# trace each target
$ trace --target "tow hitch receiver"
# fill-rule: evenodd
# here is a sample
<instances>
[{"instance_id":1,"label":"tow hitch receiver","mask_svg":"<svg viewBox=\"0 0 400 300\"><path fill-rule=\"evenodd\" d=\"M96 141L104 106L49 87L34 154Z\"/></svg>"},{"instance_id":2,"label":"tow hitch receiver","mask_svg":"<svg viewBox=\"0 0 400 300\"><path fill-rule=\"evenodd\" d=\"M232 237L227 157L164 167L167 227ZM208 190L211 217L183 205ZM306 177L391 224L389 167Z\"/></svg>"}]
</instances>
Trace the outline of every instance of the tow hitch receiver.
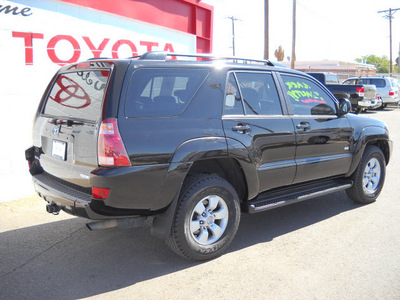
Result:
<instances>
[{"instance_id":1,"label":"tow hitch receiver","mask_svg":"<svg viewBox=\"0 0 400 300\"><path fill-rule=\"evenodd\" d=\"M55 204L56 203L50 203L52 204L47 204L46 207L46 211L49 213L56 215L58 215L60 210L61 210L60 207Z\"/></svg>"}]
</instances>

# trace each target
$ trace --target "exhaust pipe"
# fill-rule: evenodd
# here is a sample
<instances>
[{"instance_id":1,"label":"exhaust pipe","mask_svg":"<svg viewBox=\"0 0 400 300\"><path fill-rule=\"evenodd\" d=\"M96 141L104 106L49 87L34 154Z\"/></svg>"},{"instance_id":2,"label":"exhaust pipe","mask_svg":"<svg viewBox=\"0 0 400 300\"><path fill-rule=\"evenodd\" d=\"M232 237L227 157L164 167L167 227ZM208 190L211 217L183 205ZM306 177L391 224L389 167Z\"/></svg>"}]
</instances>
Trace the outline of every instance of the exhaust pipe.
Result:
<instances>
[{"instance_id":1,"label":"exhaust pipe","mask_svg":"<svg viewBox=\"0 0 400 300\"><path fill-rule=\"evenodd\" d=\"M88 223L86 225L88 229L92 231L95 230L111 228L116 227L125 228L123 229L139 227L140 226L146 221L147 217L134 217L130 218L116 219L100 221Z\"/></svg>"}]
</instances>

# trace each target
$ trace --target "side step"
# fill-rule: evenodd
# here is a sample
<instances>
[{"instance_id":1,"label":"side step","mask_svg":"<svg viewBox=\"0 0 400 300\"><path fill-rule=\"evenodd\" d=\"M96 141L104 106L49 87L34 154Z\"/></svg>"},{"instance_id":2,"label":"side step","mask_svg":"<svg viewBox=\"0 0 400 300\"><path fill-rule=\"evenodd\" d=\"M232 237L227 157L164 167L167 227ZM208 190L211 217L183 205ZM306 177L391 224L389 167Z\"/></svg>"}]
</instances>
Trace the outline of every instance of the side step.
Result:
<instances>
[{"instance_id":1,"label":"side step","mask_svg":"<svg viewBox=\"0 0 400 300\"><path fill-rule=\"evenodd\" d=\"M330 180L309 184L304 184L291 188L269 192L261 194L256 198L245 204L244 210L250 213L255 213L268 210L279 207L321 196L347 189L353 186L353 182L350 180Z\"/></svg>"}]
</instances>

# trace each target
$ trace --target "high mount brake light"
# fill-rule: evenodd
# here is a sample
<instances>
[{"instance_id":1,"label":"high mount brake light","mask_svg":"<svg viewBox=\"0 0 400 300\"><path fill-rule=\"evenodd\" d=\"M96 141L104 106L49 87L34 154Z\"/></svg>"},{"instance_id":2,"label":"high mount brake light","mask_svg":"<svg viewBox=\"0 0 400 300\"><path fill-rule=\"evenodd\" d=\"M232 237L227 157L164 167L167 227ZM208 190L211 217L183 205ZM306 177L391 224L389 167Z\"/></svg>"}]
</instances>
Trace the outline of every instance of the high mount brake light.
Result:
<instances>
[{"instance_id":1,"label":"high mount brake light","mask_svg":"<svg viewBox=\"0 0 400 300\"><path fill-rule=\"evenodd\" d=\"M115 118L105 119L101 124L98 139L98 160L100 166L131 166L131 164L123 143L121 137L119 133L117 122Z\"/></svg>"}]
</instances>

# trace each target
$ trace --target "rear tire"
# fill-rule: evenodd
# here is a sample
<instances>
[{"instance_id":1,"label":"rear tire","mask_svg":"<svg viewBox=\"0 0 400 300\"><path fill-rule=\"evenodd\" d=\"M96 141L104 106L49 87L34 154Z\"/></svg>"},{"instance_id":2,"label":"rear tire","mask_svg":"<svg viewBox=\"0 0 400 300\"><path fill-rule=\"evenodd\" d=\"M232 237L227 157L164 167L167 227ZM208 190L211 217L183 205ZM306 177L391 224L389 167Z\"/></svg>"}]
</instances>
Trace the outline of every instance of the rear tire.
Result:
<instances>
[{"instance_id":1,"label":"rear tire","mask_svg":"<svg viewBox=\"0 0 400 300\"><path fill-rule=\"evenodd\" d=\"M237 231L240 220L240 211L239 200L236 191L230 183L218 176L206 174L201 174L191 178L183 188L173 222L170 236L166 242L169 247L177 254L187 259L194 261L199 261L208 260L220 256L228 247L232 241Z\"/></svg>"},{"instance_id":2,"label":"rear tire","mask_svg":"<svg viewBox=\"0 0 400 300\"><path fill-rule=\"evenodd\" d=\"M374 202L379 195L383 187L384 181L385 180L386 166L385 159L381 149L375 146L368 146L365 151L359 165L354 173L352 177L354 183L352 187L346 191L350 198L356 202L367 204Z\"/></svg>"}]
</instances>

